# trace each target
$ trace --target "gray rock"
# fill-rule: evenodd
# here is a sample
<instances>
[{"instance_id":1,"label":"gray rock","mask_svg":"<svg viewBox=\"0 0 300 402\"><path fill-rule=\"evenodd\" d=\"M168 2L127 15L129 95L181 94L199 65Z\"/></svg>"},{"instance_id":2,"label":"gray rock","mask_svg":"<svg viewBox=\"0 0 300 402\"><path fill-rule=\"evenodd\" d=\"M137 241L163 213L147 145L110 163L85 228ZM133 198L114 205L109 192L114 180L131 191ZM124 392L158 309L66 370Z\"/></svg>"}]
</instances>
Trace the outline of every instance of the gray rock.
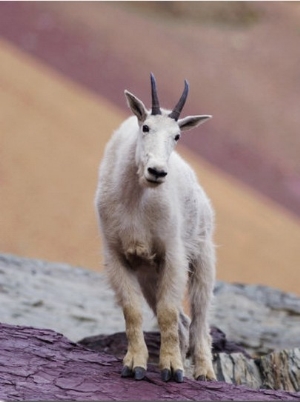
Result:
<instances>
[{"instance_id":1,"label":"gray rock","mask_svg":"<svg viewBox=\"0 0 300 402\"><path fill-rule=\"evenodd\" d=\"M239 385L246 385L251 388L258 389L262 387L263 382L261 374L259 368L254 360L247 358L244 354L240 353L233 353L231 354L221 353L215 356L214 365L215 372L219 381L224 381L228 383Z\"/></svg>"},{"instance_id":2,"label":"gray rock","mask_svg":"<svg viewBox=\"0 0 300 402\"><path fill-rule=\"evenodd\" d=\"M17 325L28 325L39 328L49 328L63 334L73 341L77 341L85 336L101 334L108 334L125 330L124 320L121 310L116 306L113 293L107 284L105 275L87 270L79 267L73 267L66 264L48 262L39 260L23 258L11 255L0 254L0 322ZM153 314L145 304L144 308L145 320L145 330L152 330L156 324Z\"/></svg>"},{"instance_id":3,"label":"gray rock","mask_svg":"<svg viewBox=\"0 0 300 402\"><path fill-rule=\"evenodd\" d=\"M121 311L114 302L114 296L108 285L104 274L93 272L83 268L8 255L0 254L0 310L2 322L48 328L63 333L71 339L75 341L91 335L110 334L124 330L124 319ZM215 288L214 307L211 318L211 325L218 327L226 334L228 339L241 345L254 356L270 353L274 350L292 349L300 346L300 297L264 286L233 284L218 282ZM145 303L144 308L144 330L150 330L157 329L156 319Z\"/></svg>"},{"instance_id":4,"label":"gray rock","mask_svg":"<svg viewBox=\"0 0 300 402\"><path fill-rule=\"evenodd\" d=\"M254 389L280 389L295 392L300 392L300 349L297 348L289 350L283 350L278 352L274 352L256 359L247 358L243 353L235 353L231 354L221 353L215 356L214 367L218 380L237 385L245 385Z\"/></svg>"},{"instance_id":5,"label":"gray rock","mask_svg":"<svg viewBox=\"0 0 300 402\"><path fill-rule=\"evenodd\" d=\"M274 352L259 359L258 364L262 373L263 381L262 387L272 389L280 389L300 392L300 348L296 348L291 350L283 350L278 352Z\"/></svg>"},{"instance_id":6,"label":"gray rock","mask_svg":"<svg viewBox=\"0 0 300 402\"><path fill-rule=\"evenodd\" d=\"M222 282L218 282L215 288L215 300L214 307L211 319L211 324L218 327L226 334L227 338L243 346L248 352L254 356L259 356L263 354L270 353L274 350L289 349L300 347L300 298L292 294L283 292L266 286L254 285L230 284Z\"/></svg>"}]
</instances>

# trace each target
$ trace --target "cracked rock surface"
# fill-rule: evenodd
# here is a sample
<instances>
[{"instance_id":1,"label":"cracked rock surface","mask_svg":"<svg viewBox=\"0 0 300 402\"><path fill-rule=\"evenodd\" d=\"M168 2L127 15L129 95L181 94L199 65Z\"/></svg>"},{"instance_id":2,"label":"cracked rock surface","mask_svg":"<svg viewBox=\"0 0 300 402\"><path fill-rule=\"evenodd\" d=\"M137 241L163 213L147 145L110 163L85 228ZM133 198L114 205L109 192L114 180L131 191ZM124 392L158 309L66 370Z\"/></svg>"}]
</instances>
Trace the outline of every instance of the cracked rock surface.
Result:
<instances>
[{"instance_id":1,"label":"cracked rock surface","mask_svg":"<svg viewBox=\"0 0 300 402\"><path fill-rule=\"evenodd\" d=\"M76 343L69 341L66 337L51 330L45 330L29 327L0 324L0 399L5 401L28 400L160 400L261 400L299 400L299 395L288 392L265 390L256 391L245 387L239 387L223 382L198 382L186 378L184 383L179 384L174 382L164 383L160 378L159 371L150 364L145 381L136 381L132 379L120 379L120 360L114 356L101 352L91 351Z\"/></svg>"}]
</instances>

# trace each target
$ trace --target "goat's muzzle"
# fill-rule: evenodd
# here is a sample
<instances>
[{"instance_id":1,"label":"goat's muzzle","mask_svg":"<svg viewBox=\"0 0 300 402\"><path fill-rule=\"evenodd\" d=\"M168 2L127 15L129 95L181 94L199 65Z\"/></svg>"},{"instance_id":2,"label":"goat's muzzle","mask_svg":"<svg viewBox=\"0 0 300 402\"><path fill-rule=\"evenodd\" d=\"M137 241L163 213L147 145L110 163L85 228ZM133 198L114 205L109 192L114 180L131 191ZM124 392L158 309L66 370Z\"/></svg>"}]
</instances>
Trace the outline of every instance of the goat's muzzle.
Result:
<instances>
[{"instance_id":1,"label":"goat's muzzle","mask_svg":"<svg viewBox=\"0 0 300 402\"><path fill-rule=\"evenodd\" d=\"M146 176L146 180L150 183L157 185L163 183L165 180L166 175L167 177L167 173L165 170L156 168L154 167L148 167L147 170Z\"/></svg>"}]
</instances>

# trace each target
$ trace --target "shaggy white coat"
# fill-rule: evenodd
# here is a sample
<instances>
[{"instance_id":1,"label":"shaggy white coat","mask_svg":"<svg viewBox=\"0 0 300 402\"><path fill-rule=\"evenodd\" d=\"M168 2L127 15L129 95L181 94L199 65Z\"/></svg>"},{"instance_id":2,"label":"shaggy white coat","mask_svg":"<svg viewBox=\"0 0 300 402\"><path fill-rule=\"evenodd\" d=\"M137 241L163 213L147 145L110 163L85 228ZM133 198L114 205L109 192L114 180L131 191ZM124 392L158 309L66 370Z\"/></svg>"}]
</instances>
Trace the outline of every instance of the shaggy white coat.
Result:
<instances>
[{"instance_id":1,"label":"shaggy white coat","mask_svg":"<svg viewBox=\"0 0 300 402\"><path fill-rule=\"evenodd\" d=\"M100 229L102 233L105 265L109 280L124 313L128 343L128 350L124 358L123 377L132 374L138 379L143 377L148 355L142 332L142 320L141 297L144 297L157 316L161 334L160 365L164 380L168 380L173 374L176 381L180 382L186 353L189 347L195 366L195 379L213 379L215 375L212 367L211 344L208 323L208 313L212 297L215 275L215 251L213 243L214 213L209 199L200 185L193 170L174 149L182 132L200 124L211 116L192 116L176 121L168 116L169 111L163 110L161 115L151 115L140 100L125 90L128 103L135 116L130 117L115 131L106 147L104 156L100 166L96 200ZM190 302L191 319L182 312L182 304L187 283ZM157 177L149 172L149 168L164 174Z\"/></svg>"}]
</instances>

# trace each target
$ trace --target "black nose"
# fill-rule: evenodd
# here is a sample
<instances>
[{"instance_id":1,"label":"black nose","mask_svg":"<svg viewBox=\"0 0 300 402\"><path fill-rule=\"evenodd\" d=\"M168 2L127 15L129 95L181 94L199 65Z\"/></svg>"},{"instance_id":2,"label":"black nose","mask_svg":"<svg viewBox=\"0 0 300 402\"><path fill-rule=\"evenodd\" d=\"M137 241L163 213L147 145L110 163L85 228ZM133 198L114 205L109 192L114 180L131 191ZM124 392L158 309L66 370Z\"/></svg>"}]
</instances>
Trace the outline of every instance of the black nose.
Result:
<instances>
[{"instance_id":1,"label":"black nose","mask_svg":"<svg viewBox=\"0 0 300 402\"><path fill-rule=\"evenodd\" d=\"M155 168L150 168L149 166L148 171L149 173L157 178L165 177L167 174L168 173L163 170L158 170Z\"/></svg>"}]
</instances>

